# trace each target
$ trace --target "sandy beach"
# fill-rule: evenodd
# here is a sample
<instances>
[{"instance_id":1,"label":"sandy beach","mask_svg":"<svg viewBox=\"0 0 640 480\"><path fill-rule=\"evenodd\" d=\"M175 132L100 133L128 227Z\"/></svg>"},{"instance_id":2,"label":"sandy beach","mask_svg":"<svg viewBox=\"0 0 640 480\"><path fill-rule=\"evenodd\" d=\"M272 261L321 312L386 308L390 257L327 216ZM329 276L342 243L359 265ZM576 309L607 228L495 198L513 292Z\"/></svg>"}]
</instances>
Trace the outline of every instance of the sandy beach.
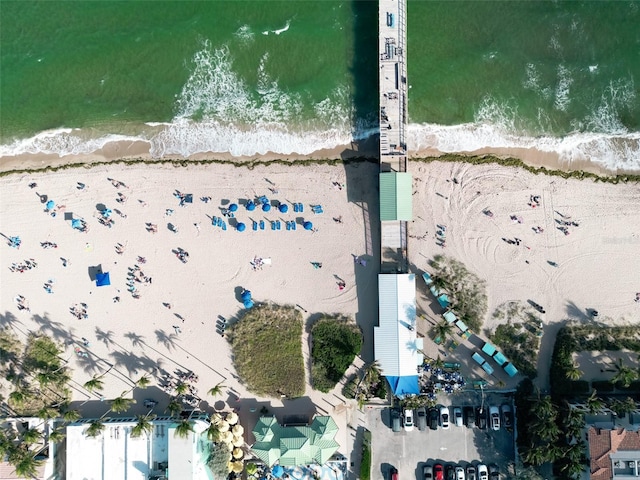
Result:
<instances>
[{"instance_id":1,"label":"sandy beach","mask_svg":"<svg viewBox=\"0 0 640 480\"><path fill-rule=\"evenodd\" d=\"M333 166L275 165L251 169L226 165L176 167L168 164L103 165L52 172L7 175L1 179L0 234L22 238L19 250L2 242L0 271L2 322L24 337L30 331L42 331L65 345L65 355L74 373L74 400L92 402L99 415L106 410L99 397L112 398L129 389L132 381L147 373L155 379L153 388L133 394L139 398L162 396L156 386L162 376L178 369L195 371L204 409L216 401L204 394L211 386L224 381L226 408L241 408L263 401L246 391L234 373L231 350L214 328L220 317L232 321L242 310L239 294L243 287L252 291L255 300L298 305L307 320L322 312L352 315L363 328L366 343L359 362L372 360L372 327L377 321L377 265L379 256L377 163L364 162ZM414 221L410 228L409 256L415 272L419 274L433 255L443 253L461 261L487 283L489 302L486 328L493 327L491 313L504 302L533 300L546 307L545 324L538 381L544 389L555 332L564 319L588 320L585 308L599 309L602 322L635 323L640 319L640 303L633 301L640 290L640 232L640 185L606 184L527 173L521 169L489 165L411 162L408 169L414 176ZM342 429L338 439L346 453L354 446L347 425L359 419L354 405L340 397L340 385L328 396L306 389L313 403L304 400L297 406L308 413L332 413ZM262 196L290 205L288 214L247 212L242 202ZM418 279L419 313L436 320L424 284ZM227 231L210 224L231 203L240 203L235 219L226 218ZM93 376L106 373L104 394L86 392L81 385ZM110 274L111 286L97 287L92 278L98 266ZM446 248L435 244L436 224L447 225ZM112 209L113 226L101 225L99 209ZM88 232L72 229L70 218L85 220ZM174 193L193 194L193 202L182 206ZM172 251L181 248L190 254L183 264ZM576 221L565 236L558 220ZM134 273L135 298L127 287L128 272ZM50 199L58 208L55 217L44 211ZM19 310L15 297L22 295L30 311ZM272 262L254 270L252 263L257 257ZM233 228L234 221L244 221L248 228L242 233ZM269 221L281 219L283 228L272 232ZM252 221L265 220L265 230L254 231ZM293 213L291 204L304 203L304 213ZM354 255L369 259L366 267L353 262ZM295 232L284 228L289 219L298 222ZM303 230L301 221L313 221L314 231ZM322 205L324 214L313 214L311 205ZM336 275L345 281L346 289L339 290ZM308 357L308 338L303 338L303 353ZM504 239L520 238L520 245L508 244ZM531 196L539 196L539 205L532 209ZM315 269L310 262L320 262L323 268ZM157 225L157 233L151 232L148 224ZM58 246L43 249L47 241ZM81 311L80 320L70 310Z\"/></svg>"}]
</instances>

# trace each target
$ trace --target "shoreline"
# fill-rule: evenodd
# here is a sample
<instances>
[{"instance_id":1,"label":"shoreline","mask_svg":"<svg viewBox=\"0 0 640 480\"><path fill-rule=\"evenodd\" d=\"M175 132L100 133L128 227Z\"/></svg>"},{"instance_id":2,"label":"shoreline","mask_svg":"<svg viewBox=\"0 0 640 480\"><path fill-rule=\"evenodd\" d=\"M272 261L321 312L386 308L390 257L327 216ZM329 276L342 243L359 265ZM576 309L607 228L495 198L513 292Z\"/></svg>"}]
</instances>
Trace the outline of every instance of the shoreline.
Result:
<instances>
[{"instance_id":1,"label":"shoreline","mask_svg":"<svg viewBox=\"0 0 640 480\"><path fill-rule=\"evenodd\" d=\"M270 152L262 155L244 156L235 156L229 153L201 153L187 157L177 156L169 158L153 158L150 153L148 141L123 141L111 142L104 147L90 154L84 154L60 156L56 154L25 154L9 157L0 157L0 176L53 172L73 168L89 168L110 163L132 165L143 163L156 165L169 164L180 166L207 164L228 164L252 168L258 165L293 163L304 164L328 164L358 160L379 162L377 135L350 145L342 145L329 149L318 150L308 155L303 155L294 153L287 155ZM557 154L529 148L506 148L492 149L488 148L472 151L448 153L433 148L409 152L410 162L422 162L429 163L434 161L467 163L472 164L494 164L517 167L536 174L541 173L569 178L590 178L594 180L613 183L624 182L640 182L640 172L619 170L613 171L605 169L592 162L562 162Z\"/></svg>"}]
</instances>

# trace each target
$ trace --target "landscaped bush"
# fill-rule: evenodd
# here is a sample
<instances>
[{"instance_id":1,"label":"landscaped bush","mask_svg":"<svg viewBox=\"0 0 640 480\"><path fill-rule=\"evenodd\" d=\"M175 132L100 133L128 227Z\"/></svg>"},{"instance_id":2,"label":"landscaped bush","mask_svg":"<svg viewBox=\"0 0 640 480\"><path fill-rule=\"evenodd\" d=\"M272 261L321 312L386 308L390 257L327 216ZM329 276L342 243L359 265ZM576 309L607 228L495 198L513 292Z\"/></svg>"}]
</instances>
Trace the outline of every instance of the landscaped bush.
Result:
<instances>
[{"instance_id":1,"label":"landscaped bush","mask_svg":"<svg viewBox=\"0 0 640 480\"><path fill-rule=\"evenodd\" d=\"M551 390L554 395L569 395L573 394L570 383L567 378L567 373L573 366L573 360L572 355L578 345L572 333L571 327L566 326L561 328L557 334L552 357L550 372L550 382Z\"/></svg>"},{"instance_id":2,"label":"landscaped bush","mask_svg":"<svg viewBox=\"0 0 640 480\"><path fill-rule=\"evenodd\" d=\"M325 393L329 391L340 381L344 374L360 351L362 344L362 335L358 326L344 317L324 317L317 321L311 330L312 338L312 384L314 388Z\"/></svg>"},{"instance_id":3,"label":"landscaped bush","mask_svg":"<svg viewBox=\"0 0 640 480\"><path fill-rule=\"evenodd\" d=\"M467 270L463 263L451 258L437 254L430 263L435 288L447 290L451 303L451 307L462 321L473 331L479 332L482 326L483 320L487 310L486 282Z\"/></svg>"},{"instance_id":4,"label":"landscaped bush","mask_svg":"<svg viewBox=\"0 0 640 480\"><path fill-rule=\"evenodd\" d=\"M360 480L370 480L371 462L371 433L369 430L365 430L364 434L360 467Z\"/></svg>"},{"instance_id":5,"label":"landscaped bush","mask_svg":"<svg viewBox=\"0 0 640 480\"><path fill-rule=\"evenodd\" d=\"M263 396L279 397L283 395L290 397L299 397L305 393L305 372L301 345L302 325L302 316L294 307L266 304L252 308L236 323L227 330L227 336L232 346L236 369L251 391Z\"/></svg>"}]
</instances>

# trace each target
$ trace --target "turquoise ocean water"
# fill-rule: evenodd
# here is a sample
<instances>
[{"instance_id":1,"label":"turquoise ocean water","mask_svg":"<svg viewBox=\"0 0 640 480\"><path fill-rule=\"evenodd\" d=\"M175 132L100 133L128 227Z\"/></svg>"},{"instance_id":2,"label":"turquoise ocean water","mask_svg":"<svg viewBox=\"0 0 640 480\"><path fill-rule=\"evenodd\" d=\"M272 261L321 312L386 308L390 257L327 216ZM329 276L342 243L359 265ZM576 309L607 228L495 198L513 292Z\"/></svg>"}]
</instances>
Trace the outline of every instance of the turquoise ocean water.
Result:
<instances>
[{"instance_id":1,"label":"turquoise ocean water","mask_svg":"<svg viewBox=\"0 0 640 480\"><path fill-rule=\"evenodd\" d=\"M155 156L188 155L200 152L229 152L241 156L268 152L307 153L344 144L375 132L377 111L377 2L364 1L72 1L4 1L0 5L0 156L29 152L88 153L116 139L145 139ZM533 147L558 153L566 160L588 158L610 168L640 169L640 101L637 83L640 77L640 2L469 2L408 0L408 53L410 146L417 148L433 146L443 151L465 151L488 147Z\"/></svg>"}]
</instances>

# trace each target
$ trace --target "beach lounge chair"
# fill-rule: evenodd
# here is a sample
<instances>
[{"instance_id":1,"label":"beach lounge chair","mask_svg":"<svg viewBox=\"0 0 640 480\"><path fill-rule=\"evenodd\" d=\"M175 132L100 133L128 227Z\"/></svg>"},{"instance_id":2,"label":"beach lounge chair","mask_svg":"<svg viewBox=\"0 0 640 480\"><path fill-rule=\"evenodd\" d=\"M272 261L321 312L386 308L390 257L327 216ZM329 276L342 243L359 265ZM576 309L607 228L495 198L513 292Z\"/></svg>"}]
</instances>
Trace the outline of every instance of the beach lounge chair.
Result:
<instances>
[{"instance_id":1,"label":"beach lounge chair","mask_svg":"<svg viewBox=\"0 0 640 480\"><path fill-rule=\"evenodd\" d=\"M253 221L252 224L252 229L255 231L259 230L258 229L258 223L255 221Z\"/></svg>"},{"instance_id":2,"label":"beach lounge chair","mask_svg":"<svg viewBox=\"0 0 640 480\"><path fill-rule=\"evenodd\" d=\"M286 230L291 230L291 223L290 221L286 221Z\"/></svg>"},{"instance_id":3,"label":"beach lounge chair","mask_svg":"<svg viewBox=\"0 0 640 480\"><path fill-rule=\"evenodd\" d=\"M276 223L275 221L271 221L271 230L275 230L277 229L276 227Z\"/></svg>"},{"instance_id":4,"label":"beach lounge chair","mask_svg":"<svg viewBox=\"0 0 640 480\"><path fill-rule=\"evenodd\" d=\"M298 212L303 213L304 211L304 205L301 203L296 204L298 205Z\"/></svg>"},{"instance_id":5,"label":"beach lounge chair","mask_svg":"<svg viewBox=\"0 0 640 480\"><path fill-rule=\"evenodd\" d=\"M212 222L211 222L213 226L217 226L218 217L214 216L212 218Z\"/></svg>"},{"instance_id":6,"label":"beach lounge chair","mask_svg":"<svg viewBox=\"0 0 640 480\"><path fill-rule=\"evenodd\" d=\"M221 222L222 230L225 231L227 230L227 226L226 222L222 221Z\"/></svg>"},{"instance_id":7,"label":"beach lounge chair","mask_svg":"<svg viewBox=\"0 0 640 480\"><path fill-rule=\"evenodd\" d=\"M259 223L260 230L265 230L265 223L262 219Z\"/></svg>"},{"instance_id":8,"label":"beach lounge chair","mask_svg":"<svg viewBox=\"0 0 640 480\"><path fill-rule=\"evenodd\" d=\"M290 224L291 222L291 230L296 230L297 226L295 221L291 221Z\"/></svg>"},{"instance_id":9,"label":"beach lounge chair","mask_svg":"<svg viewBox=\"0 0 640 480\"><path fill-rule=\"evenodd\" d=\"M323 209L321 205L315 205L311 207L314 214L321 214L323 213Z\"/></svg>"},{"instance_id":10,"label":"beach lounge chair","mask_svg":"<svg viewBox=\"0 0 640 480\"><path fill-rule=\"evenodd\" d=\"M276 228L277 230L281 230L281 222L280 220L276 220Z\"/></svg>"}]
</instances>

